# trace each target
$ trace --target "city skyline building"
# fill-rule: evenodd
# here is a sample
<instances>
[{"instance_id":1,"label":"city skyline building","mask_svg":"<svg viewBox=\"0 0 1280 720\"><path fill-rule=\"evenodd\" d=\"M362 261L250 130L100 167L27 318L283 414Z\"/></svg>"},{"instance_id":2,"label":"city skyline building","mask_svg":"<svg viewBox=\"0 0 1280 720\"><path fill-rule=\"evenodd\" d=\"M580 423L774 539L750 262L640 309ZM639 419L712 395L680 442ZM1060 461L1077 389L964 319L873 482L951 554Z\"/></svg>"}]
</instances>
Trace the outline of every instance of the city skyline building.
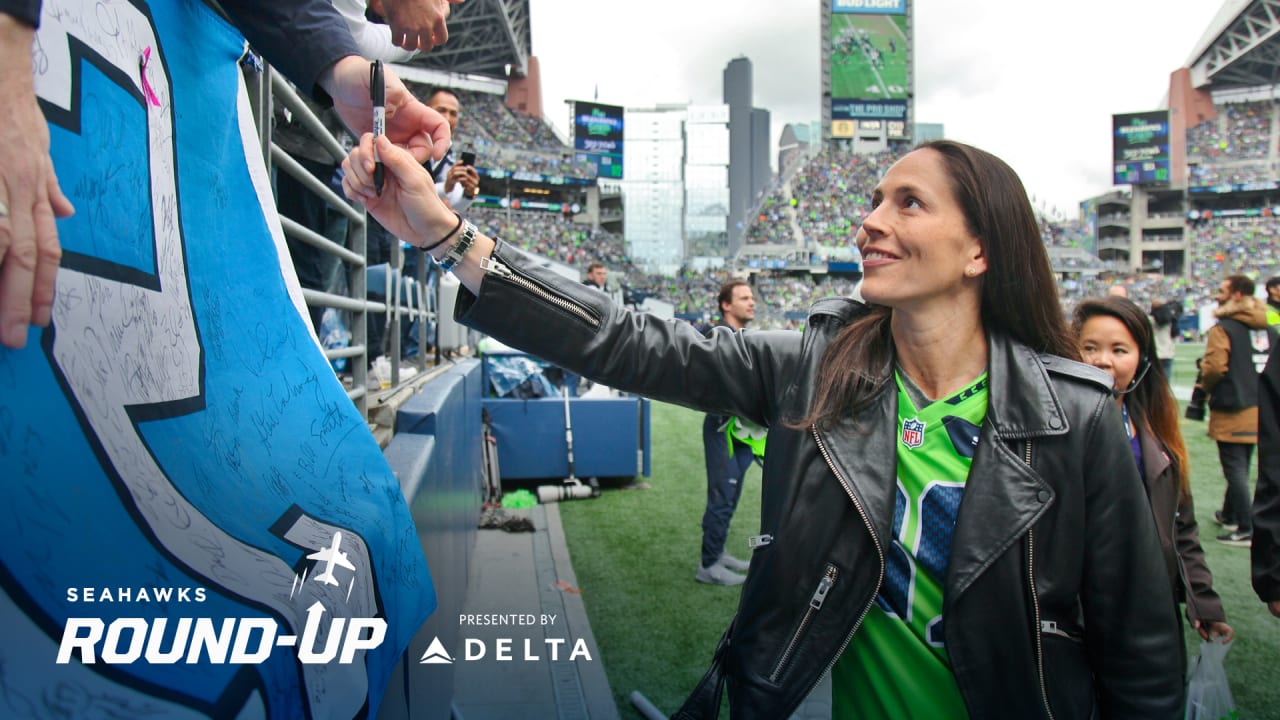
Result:
<instances>
[{"instance_id":1,"label":"city skyline building","mask_svg":"<svg viewBox=\"0 0 1280 720\"><path fill-rule=\"evenodd\" d=\"M652 108L625 108L624 165L627 171L622 185L625 214L623 226L624 237L634 262L646 271L672 275L682 264L684 252L684 165L685 151L684 124L688 109L683 105L665 105Z\"/></svg>"},{"instance_id":2,"label":"city skyline building","mask_svg":"<svg viewBox=\"0 0 1280 720\"><path fill-rule=\"evenodd\" d=\"M769 187L772 177L770 162L769 111L753 107L753 67L749 58L739 57L728 62L723 73L723 99L729 110L729 139L730 145L728 173L729 195L728 256L732 256L741 248L749 215L760 193Z\"/></svg>"},{"instance_id":3,"label":"city skyline building","mask_svg":"<svg viewBox=\"0 0 1280 720\"><path fill-rule=\"evenodd\" d=\"M624 236L633 261L647 271L671 276L687 265L721 265L729 255L729 106L672 104L646 108L626 108L625 117L624 161L627 171L622 186L625 209Z\"/></svg>"},{"instance_id":4,"label":"city skyline building","mask_svg":"<svg viewBox=\"0 0 1280 720\"><path fill-rule=\"evenodd\" d=\"M730 198L729 171L731 138L729 124L730 111L727 105L690 105L686 123L685 204L685 258L704 258L707 262L727 258L729 251L729 204Z\"/></svg>"}]
</instances>

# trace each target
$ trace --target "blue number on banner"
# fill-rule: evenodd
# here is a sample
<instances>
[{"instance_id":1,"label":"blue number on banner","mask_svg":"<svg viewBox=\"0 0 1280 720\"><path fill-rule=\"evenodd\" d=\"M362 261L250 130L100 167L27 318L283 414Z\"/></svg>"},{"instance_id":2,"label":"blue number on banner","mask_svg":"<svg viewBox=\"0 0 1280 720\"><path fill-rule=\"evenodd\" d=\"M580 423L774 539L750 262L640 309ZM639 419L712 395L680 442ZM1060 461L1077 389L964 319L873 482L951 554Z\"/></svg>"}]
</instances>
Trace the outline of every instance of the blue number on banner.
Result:
<instances>
[{"instance_id":1,"label":"blue number on banner","mask_svg":"<svg viewBox=\"0 0 1280 720\"><path fill-rule=\"evenodd\" d=\"M916 550L914 557L900 540L903 526L908 520L907 513L911 511L906 494L900 482L896 491L894 519L892 528L894 541L889 544L886 560L885 578L876 602L888 614L910 623L918 564L940 582L945 582L955 522L963 492L963 483L936 481L927 486L919 502ZM928 621L925 639L932 645L942 647L943 629L942 615L938 615Z\"/></svg>"}]
</instances>

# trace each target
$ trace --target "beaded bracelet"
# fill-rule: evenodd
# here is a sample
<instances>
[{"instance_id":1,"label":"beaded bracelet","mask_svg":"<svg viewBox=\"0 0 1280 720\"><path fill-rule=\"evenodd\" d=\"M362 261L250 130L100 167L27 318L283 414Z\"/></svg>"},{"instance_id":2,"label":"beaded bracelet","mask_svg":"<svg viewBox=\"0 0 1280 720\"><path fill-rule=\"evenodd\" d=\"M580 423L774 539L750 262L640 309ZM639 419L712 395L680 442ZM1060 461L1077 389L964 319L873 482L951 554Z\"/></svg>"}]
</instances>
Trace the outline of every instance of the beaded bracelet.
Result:
<instances>
[{"instance_id":1,"label":"beaded bracelet","mask_svg":"<svg viewBox=\"0 0 1280 720\"><path fill-rule=\"evenodd\" d=\"M425 252L429 252L437 248L441 245L446 242L456 234L463 224L463 220L459 214L455 212L454 213L457 218L457 222L450 232L438 241L430 245L420 248Z\"/></svg>"},{"instance_id":2,"label":"beaded bracelet","mask_svg":"<svg viewBox=\"0 0 1280 720\"><path fill-rule=\"evenodd\" d=\"M444 260L439 262L441 269L445 271L451 271L463 258L475 239L477 231L476 227L469 222L464 222L460 239L455 245L451 247Z\"/></svg>"}]
</instances>

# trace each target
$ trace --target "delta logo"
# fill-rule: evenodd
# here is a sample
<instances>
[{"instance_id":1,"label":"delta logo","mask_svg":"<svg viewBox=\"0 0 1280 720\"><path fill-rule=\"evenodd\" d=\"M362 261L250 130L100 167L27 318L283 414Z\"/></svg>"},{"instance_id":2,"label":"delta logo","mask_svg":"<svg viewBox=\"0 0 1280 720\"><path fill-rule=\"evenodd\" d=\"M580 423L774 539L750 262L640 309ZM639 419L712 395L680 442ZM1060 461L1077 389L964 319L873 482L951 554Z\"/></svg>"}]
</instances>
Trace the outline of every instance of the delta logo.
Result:
<instances>
[{"instance_id":1,"label":"delta logo","mask_svg":"<svg viewBox=\"0 0 1280 720\"><path fill-rule=\"evenodd\" d=\"M564 638L548 638L543 639L540 649L537 641L527 638L523 639L523 656L513 655L514 638L498 638L493 641L493 650L492 659L498 662L509 662L519 660L525 662L534 662L543 660L543 654L550 661L555 662L560 660L561 653L568 641ZM456 661L446 650L437 635L420 658L419 664L452 664ZM463 661L477 661L488 658L489 645L483 640L475 638L465 638ZM567 659L571 662L581 659L590 662L592 657L585 641L580 638L573 642Z\"/></svg>"},{"instance_id":2,"label":"delta logo","mask_svg":"<svg viewBox=\"0 0 1280 720\"><path fill-rule=\"evenodd\" d=\"M305 619L296 616L294 625L302 624L301 633L283 632L277 619L262 617L232 618L188 617L120 617L107 622L99 617L69 617L62 633L56 663L69 664L73 658L84 664L126 665L142 660L152 664L216 664L250 665L264 663L277 647L292 648L301 664L353 663L358 653L379 648L385 637L387 622L381 617L344 617L332 612L335 597L348 602L360 574L348 553L342 550L343 533L335 531L328 546L314 548L306 557L319 572L309 576L312 566L295 575L289 598L300 609L305 606ZM67 599L73 603L139 603L191 598L196 602L205 602L206 588L116 588L68 588Z\"/></svg>"}]
</instances>

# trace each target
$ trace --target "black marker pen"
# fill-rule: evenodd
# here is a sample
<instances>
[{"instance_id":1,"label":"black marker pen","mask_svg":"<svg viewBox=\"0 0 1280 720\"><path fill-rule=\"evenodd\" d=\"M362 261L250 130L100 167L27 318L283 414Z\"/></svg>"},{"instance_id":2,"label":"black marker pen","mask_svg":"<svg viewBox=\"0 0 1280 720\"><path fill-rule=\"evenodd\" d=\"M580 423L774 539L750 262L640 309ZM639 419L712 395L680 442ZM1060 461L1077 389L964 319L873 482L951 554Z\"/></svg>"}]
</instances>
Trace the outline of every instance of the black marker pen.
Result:
<instances>
[{"instance_id":1,"label":"black marker pen","mask_svg":"<svg viewBox=\"0 0 1280 720\"><path fill-rule=\"evenodd\" d=\"M373 111L373 120L372 129L375 143L374 152L375 158L374 181L376 193L380 196L384 185L384 170L376 148L376 140L385 133L385 85L382 64L378 59L371 63L371 73L370 88Z\"/></svg>"}]
</instances>

